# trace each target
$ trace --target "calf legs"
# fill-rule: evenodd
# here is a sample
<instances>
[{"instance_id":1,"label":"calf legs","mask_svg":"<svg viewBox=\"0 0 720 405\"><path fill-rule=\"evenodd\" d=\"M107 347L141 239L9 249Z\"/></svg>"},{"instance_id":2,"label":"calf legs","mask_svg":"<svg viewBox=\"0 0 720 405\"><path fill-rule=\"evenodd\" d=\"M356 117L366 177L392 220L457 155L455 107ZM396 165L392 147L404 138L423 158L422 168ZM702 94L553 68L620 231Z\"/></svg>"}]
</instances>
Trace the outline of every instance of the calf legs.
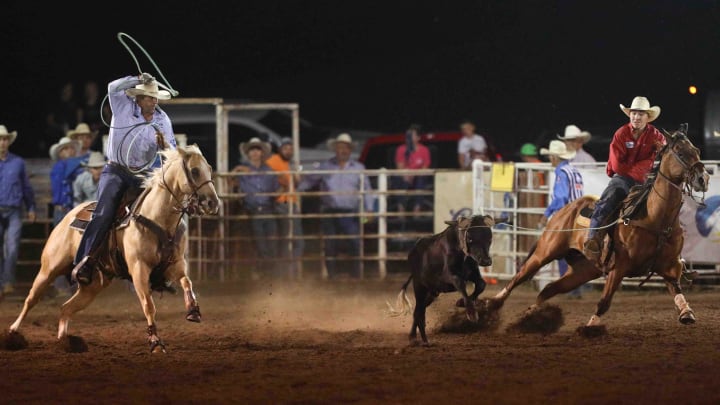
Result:
<instances>
[{"instance_id":1,"label":"calf legs","mask_svg":"<svg viewBox=\"0 0 720 405\"><path fill-rule=\"evenodd\" d=\"M425 329L426 323L426 308L437 298L438 294L430 292L428 289L416 283L414 285L414 291L416 304L413 314L413 323L409 335L410 344L415 345L417 344L417 331L419 330L424 345L429 345Z\"/></svg>"}]
</instances>

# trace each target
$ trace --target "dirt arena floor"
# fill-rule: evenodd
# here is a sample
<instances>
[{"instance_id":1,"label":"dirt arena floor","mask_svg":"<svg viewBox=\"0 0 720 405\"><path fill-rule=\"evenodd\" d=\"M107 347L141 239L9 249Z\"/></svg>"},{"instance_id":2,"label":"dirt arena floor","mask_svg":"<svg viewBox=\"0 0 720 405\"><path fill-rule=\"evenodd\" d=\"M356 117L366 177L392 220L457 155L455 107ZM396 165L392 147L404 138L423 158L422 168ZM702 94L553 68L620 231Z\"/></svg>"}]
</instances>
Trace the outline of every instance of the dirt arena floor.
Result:
<instances>
[{"instance_id":1,"label":"dirt arena floor","mask_svg":"<svg viewBox=\"0 0 720 405\"><path fill-rule=\"evenodd\" d=\"M585 323L593 312L600 291L590 291L580 300L559 296L550 301L562 309L564 324L553 334L522 333L510 328L533 301L536 293L528 286L517 289L501 310L496 326L469 333L448 333L437 330L460 310L453 307L457 294L445 294L428 309L429 347L409 347L407 338L412 316L394 318L386 316L386 300L394 301L403 279L380 281L343 281L195 283L204 320L199 324L187 322L181 295L156 295L158 332L167 345L167 354L149 354L144 321L137 299L122 282L113 284L71 322L70 333L83 338L89 351L69 354L56 341L57 313L62 300L46 298L32 311L21 329L29 347L19 351L0 350L0 396L2 403L110 403L157 404L174 403L315 404L335 403L385 404L515 403L520 404L720 404L720 292L695 288L685 292L699 322L693 325L679 324L671 295L664 290L623 289L617 294L610 311L604 318L607 334L592 338L579 336L575 329ZM18 314L24 296L20 294L0 302L0 322L8 327ZM483 297L494 294L500 287L490 286Z\"/></svg>"}]
</instances>

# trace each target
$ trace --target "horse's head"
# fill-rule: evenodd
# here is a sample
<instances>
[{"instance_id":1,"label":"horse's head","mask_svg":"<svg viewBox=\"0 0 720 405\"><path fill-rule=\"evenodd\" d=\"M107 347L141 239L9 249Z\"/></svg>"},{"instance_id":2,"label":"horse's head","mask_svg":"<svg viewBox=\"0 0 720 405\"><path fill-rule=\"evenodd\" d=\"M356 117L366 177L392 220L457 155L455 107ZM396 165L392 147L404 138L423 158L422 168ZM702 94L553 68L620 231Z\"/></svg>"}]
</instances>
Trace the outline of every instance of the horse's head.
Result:
<instances>
[{"instance_id":1,"label":"horse's head","mask_svg":"<svg viewBox=\"0 0 720 405\"><path fill-rule=\"evenodd\" d=\"M217 214L219 207L219 198L216 192L212 176L212 168L202 154L197 145L191 145L184 148L179 146L178 149L161 152L168 158L164 164L167 168L161 170L162 182L172 192L182 193L182 198L175 197L181 201L182 210L191 215Z\"/></svg>"},{"instance_id":2,"label":"horse's head","mask_svg":"<svg viewBox=\"0 0 720 405\"><path fill-rule=\"evenodd\" d=\"M666 144L660 152L661 159L660 170L662 175L679 182L684 182L696 192L706 192L708 189L709 175L700 159L700 150L694 146L687 136L688 124L681 124L679 129L670 133L664 130L663 131L666 140ZM668 154L672 155L675 159L664 159Z\"/></svg>"}]
</instances>

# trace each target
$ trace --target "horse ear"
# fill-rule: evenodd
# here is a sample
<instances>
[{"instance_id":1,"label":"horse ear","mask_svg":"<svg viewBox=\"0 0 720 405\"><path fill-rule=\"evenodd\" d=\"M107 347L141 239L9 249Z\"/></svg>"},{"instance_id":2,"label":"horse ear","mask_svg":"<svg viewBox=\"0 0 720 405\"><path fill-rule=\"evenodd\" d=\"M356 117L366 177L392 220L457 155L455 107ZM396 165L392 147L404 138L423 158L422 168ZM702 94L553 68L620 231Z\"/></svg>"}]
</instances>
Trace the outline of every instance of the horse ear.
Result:
<instances>
[{"instance_id":1,"label":"horse ear","mask_svg":"<svg viewBox=\"0 0 720 405\"><path fill-rule=\"evenodd\" d=\"M682 123L681 125L680 123L680 128L677 130L680 132L684 135L687 135L688 131L688 123Z\"/></svg>"}]
</instances>

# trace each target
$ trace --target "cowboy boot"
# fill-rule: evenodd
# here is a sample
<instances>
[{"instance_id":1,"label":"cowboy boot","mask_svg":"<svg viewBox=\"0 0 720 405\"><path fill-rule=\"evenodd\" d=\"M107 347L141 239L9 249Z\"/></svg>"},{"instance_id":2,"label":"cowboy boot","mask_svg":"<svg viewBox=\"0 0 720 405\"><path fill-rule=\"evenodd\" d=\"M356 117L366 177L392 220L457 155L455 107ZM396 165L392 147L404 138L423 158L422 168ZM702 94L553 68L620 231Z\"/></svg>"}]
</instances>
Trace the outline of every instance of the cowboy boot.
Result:
<instances>
[{"instance_id":1,"label":"cowboy boot","mask_svg":"<svg viewBox=\"0 0 720 405\"><path fill-rule=\"evenodd\" d=\"M72 271L72 279L81 285L89 285L92 281L92 276L95 269L95 262L93 258L89 256L85 256L74 268Z\"/></svg>"},{"instance_id":2,"label":"cowboy boot","mask_svg":"<svg viewBox=\"0 0 720 405\"><path fill-rule=\"evenodd\" d=\"M598 260L601 254L603 245L603 235L601 235L601 232L598 232L593 235L589 235L583 246L583 254L590 260Z\"/></svg>"}]
</instances>

